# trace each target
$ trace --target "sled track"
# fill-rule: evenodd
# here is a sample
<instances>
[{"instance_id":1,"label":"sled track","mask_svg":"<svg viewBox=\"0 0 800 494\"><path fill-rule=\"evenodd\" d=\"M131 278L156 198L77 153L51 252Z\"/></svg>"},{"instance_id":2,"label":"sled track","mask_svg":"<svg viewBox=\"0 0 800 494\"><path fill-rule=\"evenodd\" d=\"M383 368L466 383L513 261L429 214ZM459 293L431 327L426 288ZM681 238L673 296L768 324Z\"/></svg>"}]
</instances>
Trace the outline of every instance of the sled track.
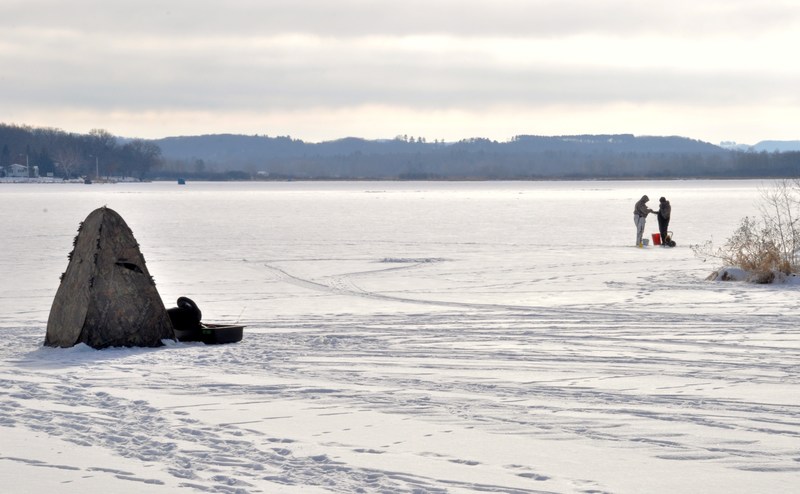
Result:
<instances>
[{"instance_id":1,"label":"sled track","mask_svg":"<svg viewBox=\"0 0 800 494\"><path fill-rule=\"evenodd\" d=\"M366 291L359 287L353 278L377 273L427 268L431 265L430 261L411 263L401 266L343 274L332 277L328 283L298 277L273 264L263 264L273 280L288 283L298 287L329 294L400 303L444 308L483 311L497 311L521 313L536 317L560 320L573 318L599 326L606 324L617 325L623 322L634 324L645 324L656 317L662 324L699 325L705 326L726 325L733 330L737 327L749 327L755 318L762 324L782 325L789 331L793 326L780 314L759 314L727 316L719 315L698 322L696 315L683 312L672 312L663 310L655 314L648 309L638 309L636 305L626 305L624 309L606 308L599 308L595 306L566 306L562 307L483 303L446 301L398 296Z\"/></svg>"}]
</instances>

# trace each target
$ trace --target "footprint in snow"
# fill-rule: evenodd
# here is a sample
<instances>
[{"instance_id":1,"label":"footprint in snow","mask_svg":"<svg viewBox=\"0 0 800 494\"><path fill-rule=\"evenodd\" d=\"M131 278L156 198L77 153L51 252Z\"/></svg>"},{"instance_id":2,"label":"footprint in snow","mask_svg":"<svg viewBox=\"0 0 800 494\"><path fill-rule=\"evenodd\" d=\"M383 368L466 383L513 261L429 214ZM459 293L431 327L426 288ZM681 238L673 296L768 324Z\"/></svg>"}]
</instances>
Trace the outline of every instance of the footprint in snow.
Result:
<instances>
[{"instance_id":1,"label":"footprint in snow","mask_svg":"<svg viewBox=\"0 0 800 494\"><path fill-rule=\"evenodd\" d=\"M550 479L550 477L531 472L529 473L525 473L517 474L521 477L531 479L537 481L545 481Z\"/></svg>"},{"instance_id":2,"label":"footprint in snow","mask_svg":"<svg viewBox=\"0 0 800 494\"><path fill-rule=\"evenodd\" d=\"M383 454L386 452L382 451L373 449L358 448L353 450L353 451L358 453L375 454Z\"/></svg>"},{"instance_id":3,"label":"footprint in snow","mask_svg":"<svg viewBox=\"0 0 800 494\"><path fill-rule=\"evenodd\" d=\"M471 460L451 459L453 460L448 460L452 463L463 464L463 465L472 466L476 466L480 464L480 462Z\"/></svg>"}]
</instances>

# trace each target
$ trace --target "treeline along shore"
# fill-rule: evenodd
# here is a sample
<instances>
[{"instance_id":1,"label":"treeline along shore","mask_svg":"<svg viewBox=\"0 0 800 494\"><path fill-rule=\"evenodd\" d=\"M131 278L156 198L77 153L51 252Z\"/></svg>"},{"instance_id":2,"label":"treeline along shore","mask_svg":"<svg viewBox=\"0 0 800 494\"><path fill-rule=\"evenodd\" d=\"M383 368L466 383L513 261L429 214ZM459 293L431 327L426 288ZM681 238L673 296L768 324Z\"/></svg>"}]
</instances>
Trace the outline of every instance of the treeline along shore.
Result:
<instances>
[{"instance_id":1,"label":"treeline along shore","mask_svg":"<svg viewBox=\"0 0 800 494\"><path fill-rule=\"evenodd\" d=\"M69 133L58 129L0 124L0 176L7 175L15 164L37 169L38 175L66 178L91 177L131 177L150 180L184 178L200 180L490 180L681 178L776 178L800 176L800 151L775 151L733 150L689 138L673 136L596 135L542 136L519 135L503 143L479 137L450 142L403 136L382 140L349 138L313 143L285 136L252 136L225 134L174 137L152 140L119 137L99 128L84 134Z\"/></svg>"}]
</instances>

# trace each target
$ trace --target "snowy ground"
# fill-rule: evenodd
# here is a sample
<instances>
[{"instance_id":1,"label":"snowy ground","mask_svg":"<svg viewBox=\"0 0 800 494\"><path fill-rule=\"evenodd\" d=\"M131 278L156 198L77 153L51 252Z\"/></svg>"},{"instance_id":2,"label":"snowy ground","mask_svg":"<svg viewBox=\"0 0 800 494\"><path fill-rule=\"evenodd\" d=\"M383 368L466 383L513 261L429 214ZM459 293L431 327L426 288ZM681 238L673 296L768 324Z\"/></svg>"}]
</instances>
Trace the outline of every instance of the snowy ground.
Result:
<instances>
[{"instance_id":1,"label":"snowy ground","mask_svg":"<svg viewBox=\"0 0 800 494\"><path fill-rule=\"evenodd\" d=\"M755 213L760 181L675 181L667 182L414 183L127 184L0 184L0 334L0 481L8 493L316 492L707 493L796 492L800 485L800 345L797 285L765 286L704 281L715 267L695 258L687 245L709 240L724 241L743 216ZM117 210L133 229L167 307L183 294L196 300L207 322L247 323L242 343L222 346L176 343L157 349L41 349L49 309L79 221L102 204ZM672 200L676 249L634 249L633 203L646 192L654 209L661 194ZM647 234L658 230L651 216Z\"/></svg>"}]
</instances>

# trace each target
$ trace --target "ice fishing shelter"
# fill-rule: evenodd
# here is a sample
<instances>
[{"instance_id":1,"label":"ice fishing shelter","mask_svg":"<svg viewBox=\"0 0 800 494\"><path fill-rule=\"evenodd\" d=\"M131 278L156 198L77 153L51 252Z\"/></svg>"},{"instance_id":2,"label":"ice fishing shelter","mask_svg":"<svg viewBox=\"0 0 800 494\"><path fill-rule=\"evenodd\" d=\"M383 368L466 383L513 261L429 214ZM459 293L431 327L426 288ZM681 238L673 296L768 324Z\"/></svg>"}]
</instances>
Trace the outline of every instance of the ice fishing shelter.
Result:
<instances>
[{"instance_id":1,"label":"ice fishing shelter","mask_svg":"<svg viewBox=\"0 0 800 494\"><path fill-rule=\"evenodd\" d=\"M133 346L150 347L162 345L162 339L175 339L174 329L132 232L120 215L106 206L90 213L80 225L66 271L63 275L50 311L44 345L56 347L70 347L82 342L97 349L115 346Z\"/></svg>"}]
</instances>

